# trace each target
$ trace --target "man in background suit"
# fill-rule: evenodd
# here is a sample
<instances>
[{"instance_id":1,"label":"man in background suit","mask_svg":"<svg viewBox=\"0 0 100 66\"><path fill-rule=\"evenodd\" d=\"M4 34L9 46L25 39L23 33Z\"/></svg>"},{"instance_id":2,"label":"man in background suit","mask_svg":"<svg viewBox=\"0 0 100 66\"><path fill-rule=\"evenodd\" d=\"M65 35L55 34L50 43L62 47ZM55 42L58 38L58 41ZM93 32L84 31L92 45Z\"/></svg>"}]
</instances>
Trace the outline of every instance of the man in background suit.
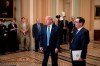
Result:
<instances>
[{"instance_id":1,"label":"man in background suit","mask_svg":"<svg viewBox=\"0 0 100 66\"><path fill-rule=\"evenodd\" d=\"M77 29L75 27L74 20L75 22L75 17L73 16L72 15L71 20L73 21L69 22L68 26L69 32L69 44L71 44L71 42L74 30Z\"/></svg>"},{"instance_id":2,"label":"man in background suit","mask_svg":"<svg viewBox=\"0 0 100 66\"><path fill-rule=\"evenodd\" d=\"M5 39L7 35L7 29L5 25L4 26L4 22L1 18L0 23L0 52L3 56L5 54L6 50L6 46Z\"/></svg>"},{"instance_id":3,"label":"man in background suit","mask_svg":"<svg viewBox=\"0 0 100 66\"><path fill-rule=\"evenodd\" d=\"M62 38L61 42L65 44L67 44L67 34L68 26L68 22L69 21L65 20L66 15L65 17L64 15L63 20L61 20L61 24L60 25L62 33L62 37L61 40Z\"/></svg>"},{"instance_id":4,"label":"man in background suit","mask_svg":"<svg viewBox=\"0 0 100 66\"><path fill-rule=\"evenodd\" d=\"M44 58L42 64L42 66L47 66L48 59L49 57L50 52L51 53L52 65L53 66L58 66L58 51L60 44L60 36L59 27L58 27L54 24L52 22L52 17L51 16L47 16L45 20L46 20L46 25L43 26L41 31L40 40L40 50L44 52Z\"/></svg>"},{"instance_id":5,"label":"man in background suit","mask_svg":"<svg viewBox=\"0 0 100 66\"><path fill-rule=\"evenodd\" d=\"M35 40L35 52L38 52L40 39L40 34L41 28L43 25L44 24L40 23L40 19L38 18L36 22L37 23L32 26L32 31L33 37Z\"/></svg>"},{"instance_id":6,"label":"man in background suit","mask_svg":"<svg viewBox=\"0 0 100 66\"><path fill-rule=\"evenodd\" d=\"M75 19L75 26L77 28L77 30L75 30L75 32L73 33L73 38L71 43L71 51L75 51L75 50L82 50L81 55L80 57L79 60L76 61L73 61L73 59L72 59L72 66L86 66L86 54L87 54L87 47L88 47L88 44L90 40L90 38L89 38L89 31L83 27L83 26L85 22L84 18L81 17L78 17ZM72 58L73 58L73 57Z\"/></svg>"},{"instance_id":7,"label":"man in background suit","mask_svg":"<svg viewBox=\"0 0 100 66\"><path fill-rule=\"evenodd\" d=\"M19 47L17 39L17 32L18 28L15 20L14 18L12 21L8 26L9 34L8 32L9 36L9 46L10 52L15 52L20 49L19 48Z\"/></svg>"}]
</instances>

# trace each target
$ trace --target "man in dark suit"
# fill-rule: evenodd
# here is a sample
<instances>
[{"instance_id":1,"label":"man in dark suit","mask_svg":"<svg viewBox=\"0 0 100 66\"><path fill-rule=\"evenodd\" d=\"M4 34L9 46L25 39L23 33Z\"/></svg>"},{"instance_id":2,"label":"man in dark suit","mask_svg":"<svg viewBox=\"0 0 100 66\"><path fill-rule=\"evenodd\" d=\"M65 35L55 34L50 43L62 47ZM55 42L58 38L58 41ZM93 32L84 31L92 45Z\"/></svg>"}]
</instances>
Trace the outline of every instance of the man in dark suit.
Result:
<instances>
[{"instance_id":1,"label":"man in dark suit","mask_svg":"<svg viewBox=\"0 0 100 66\"><path fill-rule=\"evenodd\" d=\"M40 19L37 19L36 24L33 25L32 30L33 37L35 40L35 52L38 52L40 39L40 34L41 28L43 25L44 24L40 23Z\"/></svg>"},{"instance_id":2,"label":"man in dark suit","mask_svg":"<svg viewBox=\"0 0 100 66\"><path fill-rule=\"evenodd\" d=\"M4 26L4 21L2 20L0 20L0 52L3 56L5 54L6 50L6 49L5 39L7 35L7 29L5 25Z\"/></svg>"},{"instance_id":3,"label":"man in dark suit","mask_svg":"<svg viewBox=\"0 0 100 66\"><path fill-rule=\"evenodd\" d=\"M54 24L52 22L52 17L51 16L47 16L46 19L46 25L43 26L41 31L40 40L40 50L44 52L44 58L42 64L42 66L47 66L48 59L49 57L50 52L51 53L52 65L53 66L58 66L58 51L60 44L60 36L59 27L58 27Z\"/></svg>"},{"instance_id":4,"label":"man in dark suit","mask_svg":"<svg viewBox=\"0 0 100 66\"><path fill-rule=\"evenodd\" d=\"M72 15L71 20L73 21L69 22L68 26L69 32L69 44L71 44L72 37L73 33L76 28L75 27L74 20L75 22L75 17L73 16Z\"/></svg>"},{"instance_id":5,"label":"man in dark suit","mask_svg":"<svg viewBox=\"0 0 100 66\"><path fill-rule=\"evenodd\" d=\"M65 17L64 15L63 20L61 20L61 24L60 25L62 32L62 41L60 42L67 44L67 34L68 26L68 22L69 21L65 20L66 15ZM63 39L64 39L64 40L63 41Z\"/></svg>"},{"instance_id":6,"label":"man in dark suit","mask_svg":"<svg viewBox=\"0 0 100 66\"><path fill-rule=\"evenodd\" d=\"M74 31L74 33L73 33L73 38L71 43L71 51L82 50L82 52L81 52L81 56L80 56L79 60L75 61L72 59L72 66L86 66L86 54L87 54L87 47L88 47L88 44L90 40L90 38L89 38L89 31L86 29L83 26L85 22L84 18L81 17L78 17L75 19L75 26L78 29ZM73 57L72 58L73 58Z\"/></svg>"}]
</instances>

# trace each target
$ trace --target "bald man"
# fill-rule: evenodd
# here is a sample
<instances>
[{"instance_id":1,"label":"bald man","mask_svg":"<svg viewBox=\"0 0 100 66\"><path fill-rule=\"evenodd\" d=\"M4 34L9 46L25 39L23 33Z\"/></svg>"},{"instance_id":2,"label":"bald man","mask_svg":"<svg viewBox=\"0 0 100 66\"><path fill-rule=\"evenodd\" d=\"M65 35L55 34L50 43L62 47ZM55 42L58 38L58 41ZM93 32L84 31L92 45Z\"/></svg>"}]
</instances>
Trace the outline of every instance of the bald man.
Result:
<instances>
[{"instance_id":1,"label":"bald man","mask_svg":"<svg viewBox=\"0 0 100 66\"><path fill-rule=\"evenodd\" d=\"M33 24L32 29L32 33L33 37L35 40L35 52L38 52L39 48L40 36L41 27L43 26L43 25L40 20L39 18L37 19L35 24Z\"/></svg>"}]
</instances>

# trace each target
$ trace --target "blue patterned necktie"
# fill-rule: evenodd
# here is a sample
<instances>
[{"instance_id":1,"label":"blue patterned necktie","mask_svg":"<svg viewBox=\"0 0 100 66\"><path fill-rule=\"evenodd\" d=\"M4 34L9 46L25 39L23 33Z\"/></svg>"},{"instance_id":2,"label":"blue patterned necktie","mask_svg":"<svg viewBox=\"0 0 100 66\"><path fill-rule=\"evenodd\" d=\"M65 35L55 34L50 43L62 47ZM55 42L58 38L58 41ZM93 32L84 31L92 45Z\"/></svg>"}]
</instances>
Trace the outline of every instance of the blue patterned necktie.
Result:
<instances>
[{"instance_id":1,"label":"blue patterned necktie","mask_svg":"<svg viewBox=\"0 0 100 66\"><path fill-rule=\"evenodd\" d=\"M47 46L49 46L49 42L50 36L50 26L48 26L47 29Z\"/></svg>"}]
</instances>

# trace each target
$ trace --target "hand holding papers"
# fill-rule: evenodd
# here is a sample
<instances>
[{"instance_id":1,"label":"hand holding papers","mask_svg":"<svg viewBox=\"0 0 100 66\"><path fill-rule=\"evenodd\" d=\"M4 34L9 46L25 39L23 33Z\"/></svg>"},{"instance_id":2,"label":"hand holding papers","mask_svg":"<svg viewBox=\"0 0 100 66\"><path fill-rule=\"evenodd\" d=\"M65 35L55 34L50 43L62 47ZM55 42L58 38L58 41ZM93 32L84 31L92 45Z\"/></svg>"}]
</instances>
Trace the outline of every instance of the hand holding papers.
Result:
<instances>
[{"instance_id":1,"label":"hand holding papers","mask_svg":"<svg viewBox=\"0 0 100 66\"><path fill-rule=\"evenodd\" d=\"M72 55L73 61L78 61L81 55L82 50L74 50L76 51L72 51Z\"/></svg>"}]
</instances>

